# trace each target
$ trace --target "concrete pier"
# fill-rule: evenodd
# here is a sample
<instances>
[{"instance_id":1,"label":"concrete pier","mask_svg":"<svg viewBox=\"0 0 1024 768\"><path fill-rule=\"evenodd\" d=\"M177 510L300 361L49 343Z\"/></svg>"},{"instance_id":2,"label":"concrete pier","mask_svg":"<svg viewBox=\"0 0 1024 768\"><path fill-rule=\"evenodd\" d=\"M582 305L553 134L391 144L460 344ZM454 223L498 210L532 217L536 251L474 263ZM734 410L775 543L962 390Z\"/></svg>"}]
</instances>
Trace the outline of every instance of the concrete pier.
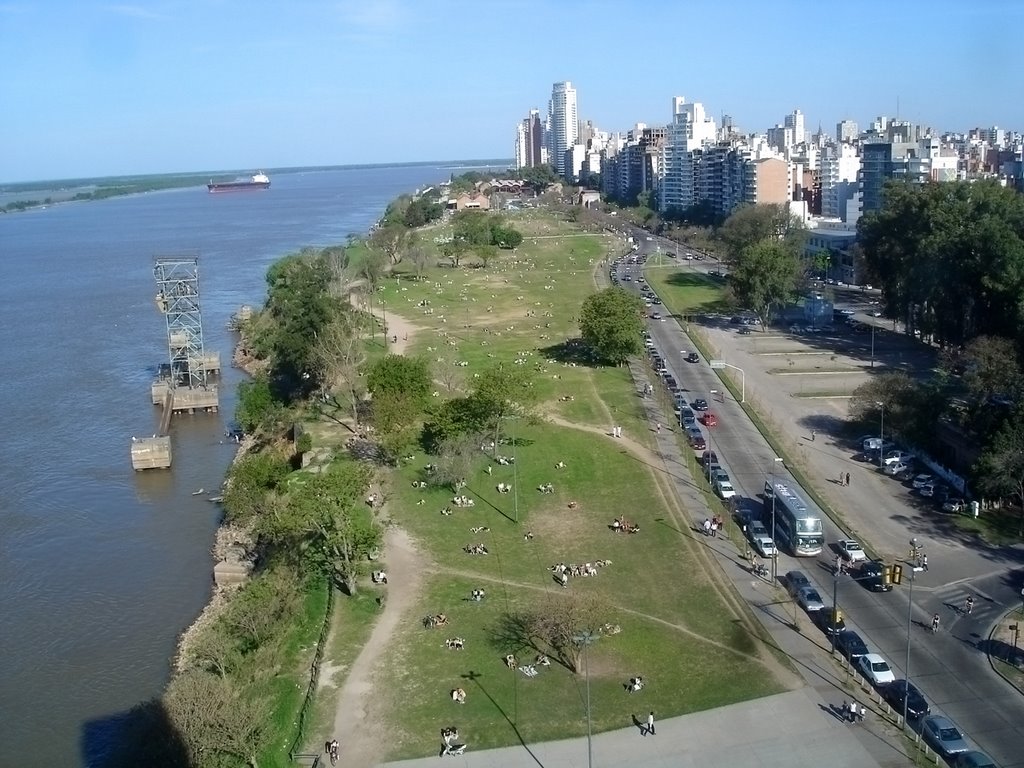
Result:
<instances>
[{"instance_id":1,"label":"concrete pier","mask_svg":"<svg viewBox=\"0 0 1024 768\"><path fill-rule=\"evenodd\" d=\"M172 395L170 403L170 411L175 413L182 412L193 413L197 411L216 413L219 408L219 393L217 385L210 385L204 388L172 387L168 379L158 379L151 384L151 399L153 404L166 406L168 393Z\"/></svg>"},{"instance_id":2,"label":"concrete pier","mask_svg":"<svg viewBox=\"0 0 1024 768\"><path fill-rule=\"evenodd\" d=\"M131 451L131 457L133 469L139 471L146 469L162 469L171 467L172 457L171 437L167 436L155 436L148 438L132 438Z\"/></svg>"}]
</instances>

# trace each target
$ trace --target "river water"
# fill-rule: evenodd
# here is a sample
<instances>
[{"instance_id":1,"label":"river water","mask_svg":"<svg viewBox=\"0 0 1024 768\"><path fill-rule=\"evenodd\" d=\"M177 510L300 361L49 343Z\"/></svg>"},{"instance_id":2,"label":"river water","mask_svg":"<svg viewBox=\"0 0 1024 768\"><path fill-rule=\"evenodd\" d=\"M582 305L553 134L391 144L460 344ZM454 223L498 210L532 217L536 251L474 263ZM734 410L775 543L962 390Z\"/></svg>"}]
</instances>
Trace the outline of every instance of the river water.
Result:
<instances>
[{"instance_id":1,"label":"river water","mask_svg":"<svg viewBox=\"0 0 1024 768\"><path fill-rule=\"evenodd\" d=\"M220 510L204 498L217 492L236 446L224 439L240 374L229 367L233 340L225 325L241 304L260 304L268 264L300 247L343 243L349 233L364 233L396 195L445 180L453 169L437 166L398 166L382 168L302 171L273 176L271 190L211 196L201 187L50 207L0 217L0 611L0 766L97 765L110 724L134 705L159 694L167 678L177 636L200 612L211 592L211 546ZM164 321L154 305L153 256L198 255L206 349L221 351L221 413L175 416L171 427L175 463L170 471L132 472L129 451L131 435L150 435L158 429L159 409L150 403L149 386L157 365L167 360Z\"/></svg>"}]
</instances>

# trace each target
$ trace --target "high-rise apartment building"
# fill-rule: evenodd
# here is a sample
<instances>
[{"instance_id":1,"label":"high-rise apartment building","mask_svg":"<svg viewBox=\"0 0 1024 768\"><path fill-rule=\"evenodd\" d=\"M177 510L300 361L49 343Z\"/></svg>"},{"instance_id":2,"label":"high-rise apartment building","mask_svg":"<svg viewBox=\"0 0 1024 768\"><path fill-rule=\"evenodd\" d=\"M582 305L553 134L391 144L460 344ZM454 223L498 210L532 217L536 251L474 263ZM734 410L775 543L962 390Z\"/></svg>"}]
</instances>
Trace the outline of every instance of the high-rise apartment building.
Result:
<instances>
[{"instance_id":1,"label":"high-rise apartment building","mask_svg":"<svg viewBox=\"0 0 1024 768\"><path fill-rule=\"evenodd\" d=\"M544 163L544 128L540 118L540 114L537 109L533 109L528 116L517 127L515 150L515 161L518 168L539 166Z\"/></svg>"},{"instance_id":2,"label":"high-rise apartment building","mask_svg":"<svg viewBox=\"0 0 1024 768\"><path fill-rule=\"evenodd\" d=\"M859 135L859 128L857 122L850 120L842 120L836 124L836 139L837 143L855 143Z\"/></svg>"},{"instance_id":3,"label":"high-rise apartment building","mask_svg":"<svg viewBox=\"0 0 1024 768\"><path fill-rule=\"evenodd\" d=\"M684 97L674 97L672 103L672 120L666 128L666 134L662 150L661 177L658 189L659 209L663 211L673 208L684 210L696 204L694 152L715 141L716 129L714 120L706 115L703 105L699 103L686 103Z\"/></svg>"},{"instance_id":4,"label":"high-rise apartment building","mask_svg":"<svg viewBox=\"0 0 1024 768\"><path fill-rule=\"evenodd\" d=\"M917 183L951 181L957 179L959 159L954 152L942 150L939 140L930 136L917 140L905 141L878 139L866 142L861 148L862 162L859 177L862 200L862 212L866 214L881 209L883 202L883 189L886 181L894 179ZM913 136L918 134L916 127L908 123L889 123L886 130L891 131L896 127L902 136Z\"/></svg>"},{"instance_id":5,"label":"high-rise apartment building","mask_svg":"<svg viewBox=\"0 0 1024 768\"><path fill-rule=\"evenodd\" d=\"M848 142L844 142L832 147L827 147L820 159L820 179L822 207L821 213L824 217L848 220L848 203L855 198L859 190L858 177L860 169L860 160L856 146Z\"/></svg>"},{"instance_id":6,"label":"high-rise apartment building","mask_svg":"<svg viewBox=\"0 0 1024 768\"><path fill-rule=\"evenodd\" d=\"M792 130L792 140L793 144L799 144L805 142L805 123L803 114L798 108L794 112L786 116L784 122L784 127Z\"/></svg>"},{"instance_id":7,"label":"high-rise apartment building","mask_svg":"<svg viewBox=\"0 0 1024 768\"><path fill-rule=\"evenodd\" d=\"M566 167L566 152L577 142L579 128L578 121L577 94L570 81L556 82L553 86L551 99L549 103L548 118L549 126L547 137L548 158L560 176L564 175Z\"/></svg>"}]
</instances>

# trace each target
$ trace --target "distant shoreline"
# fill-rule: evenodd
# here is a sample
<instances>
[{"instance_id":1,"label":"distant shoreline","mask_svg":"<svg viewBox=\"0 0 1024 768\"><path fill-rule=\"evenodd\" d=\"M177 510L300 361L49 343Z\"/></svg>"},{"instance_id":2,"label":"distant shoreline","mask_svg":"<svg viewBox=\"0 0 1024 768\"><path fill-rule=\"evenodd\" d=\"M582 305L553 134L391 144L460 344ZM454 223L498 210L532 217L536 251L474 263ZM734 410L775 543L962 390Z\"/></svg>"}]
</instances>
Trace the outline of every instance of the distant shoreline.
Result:
<instances>
[{"instance_id":1,"label":"distant shoreline","mask_svg":"<svg viewBox=\"0 0 1024 768\"><path fill-rule=\"evenodd\" d=\"M127 174L93 177L54 179L14 182L0 182L0 195L35 191L79 189L92 187L135 186L160 180L180 180L179 186L205 185L210 178L251 175L253 169L221 169L213 170L143 174ZM452 170L488 167L511 167L514 163L513 158L492 158L486 159L448 160L337 165L329 165L265 168L265 173L274 174L319 171L354 170L434 166Z\"/></svg>"}]
</instances>

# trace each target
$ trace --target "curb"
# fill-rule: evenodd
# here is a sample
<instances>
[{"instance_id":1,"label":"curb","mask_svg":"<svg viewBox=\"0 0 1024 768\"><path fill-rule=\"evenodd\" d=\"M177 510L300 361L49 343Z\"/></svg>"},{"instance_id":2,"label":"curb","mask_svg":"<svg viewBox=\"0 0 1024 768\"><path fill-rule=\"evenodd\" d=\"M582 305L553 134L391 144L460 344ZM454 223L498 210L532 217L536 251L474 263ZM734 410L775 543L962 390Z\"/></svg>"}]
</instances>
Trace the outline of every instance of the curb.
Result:
<instances>
[{"instance_id":1,"label":"curb","mask_svg":"<svg viewBox=\"0 0 1024 768\"><path fill-rule=\"evenodd\" d=\"M992 647L995 641L995 634L1002 624L1011 613L1019 612L1016 607L1007 611L998 619L993 624L986 637L988 644L985 653L987 659L992 670L1009 685L1019 693L1024 695L1024 683L1020 683L1014 680L1004 672L996 661L1008 663L994 655L989 649ZM1024 617L1022 617L1018 622L1024 622Z\"/></svg>"}]
</instances>

